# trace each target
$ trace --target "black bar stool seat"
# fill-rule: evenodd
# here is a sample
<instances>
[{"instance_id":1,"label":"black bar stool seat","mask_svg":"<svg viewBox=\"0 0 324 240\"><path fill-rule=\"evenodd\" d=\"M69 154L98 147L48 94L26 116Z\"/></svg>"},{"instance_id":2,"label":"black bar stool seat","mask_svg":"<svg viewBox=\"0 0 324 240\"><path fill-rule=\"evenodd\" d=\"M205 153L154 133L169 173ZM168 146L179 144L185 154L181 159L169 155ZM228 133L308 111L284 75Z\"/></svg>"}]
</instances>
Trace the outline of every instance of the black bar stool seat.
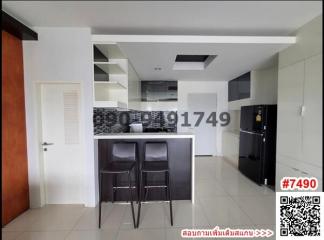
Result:
<instances>
[{"instance_id":1,"label":"black bar stool seat","mask_svg":"<svg viewBox=\"0 0 324 240\"><path fill-rule=\"evenodd\" d=\"M104 173L127 173L131 171L135 167L136 163L132 161L115 161L117 162L112 162L108 164L107 168L102 169L101 172Z\"/></svg>"},{"instance_id":2,"label":"black bar stool seat","mask_svg":"<svg viewBox=\"0 0 324 240\"><path fill-rule=\"evenodd\" d=\"M131 172L134 168L136 170L137 162L136 163L137 156L137 147L136 143L126 142L121 142L119 143L114 143L112 148L112 152L111 161L105 166L100 169L99 174L99 229L101 226L101 212L102 192L103 176L108 174L113 175L113 194L112 198L114 202L116 190L125 188L121 186L116 186L116 180L118 174L128 174L128 186L126 187L129 191L131 208L134 227L136 229L135 215L134 211L132 190L131 181ZM135 181L137 184L137 174L135 171Z\"/></svg>"},{"instance_id":3,"label":"black bar stool seat","mask_svg":"<svg viewBox=\"0 0 324 240\"><path fill-rule=\"evenodd\" d=\"M141 170L143 172L164 172L169 171L169 169L168 162L166 161L153 161L155 162L149 161L144 161Z\"/></svg>"},{"instance_id":4,"label":"black bar stool seat","mask_svg":"<svg viewBox=\"0 0 324 240\"><path fill-rule=\"evenodd\" d=\"M171 193L171 181L169 165L168 158L168 147L166 142L149 142L145 144L144 160L140 166L139 195L139 200L137 220L137 227L139 226L140 218L141 207L142 201L146 198L149 188L165 188L167 191L167 198L169 202L170 214L171 226L173 226L172 200ZM166 182L165 185L159 186L150 186L146 184L147 180L146 179L148 173L160 173L164 173ZM143 189L144 187L145 196L143 200Z\"/></svg>"}]
</instances>

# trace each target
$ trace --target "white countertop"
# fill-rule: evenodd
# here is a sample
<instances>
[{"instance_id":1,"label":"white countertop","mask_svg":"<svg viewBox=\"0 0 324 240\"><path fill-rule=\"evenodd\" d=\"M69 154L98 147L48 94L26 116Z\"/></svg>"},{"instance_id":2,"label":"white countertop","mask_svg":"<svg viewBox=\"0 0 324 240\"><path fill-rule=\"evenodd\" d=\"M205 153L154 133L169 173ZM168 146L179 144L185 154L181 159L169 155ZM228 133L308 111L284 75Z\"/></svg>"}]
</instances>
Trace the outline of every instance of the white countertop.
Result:
<instances>
[{"instance_id":1,"label":"white countertop","mask_svg":"<svg viewBox=\"0 0 324 240\"><path fill-rule=\"evenodd\" d=\"M98 135L94 135L94 139L151 139L180 138L194 138L194 134L192 133L177 133L157 132L151 132L153 133L147 132L143 132L145 133L115 133Z\"/></svg>"}]
</instances>

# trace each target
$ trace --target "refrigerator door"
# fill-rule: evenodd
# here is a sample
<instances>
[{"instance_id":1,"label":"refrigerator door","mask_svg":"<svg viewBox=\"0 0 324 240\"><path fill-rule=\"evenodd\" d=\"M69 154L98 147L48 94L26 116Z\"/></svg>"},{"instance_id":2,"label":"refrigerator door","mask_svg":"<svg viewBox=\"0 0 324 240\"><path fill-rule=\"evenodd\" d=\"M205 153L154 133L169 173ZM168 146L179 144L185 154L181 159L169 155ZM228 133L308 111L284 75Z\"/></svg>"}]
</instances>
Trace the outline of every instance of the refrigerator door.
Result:
<instances>
[{"instance_id":1,"label":"refrigerator door","mask_svg":"<svg viewBox=\"0 0 324 240\"><path fill-rule=\"evenodd\" d=\"M264 130L264 126L266 121L266 106L260 105L255 105L253 106L245 106L241 107L241 115L240 126L241 130L247 131L250 132L256 132L260 133Z\"/></svg>"},{"instance_id":2,"label":"refrigerator door","mask_svg":"<svg viewBox=\"0 0 324 240\"><path fill-rule=\"evenodd\" d=\"M263 149L263 135L256 133L252 133L241 131L240 133L239 156L239 170L246 176L252 180L259 184L263 184L263 174L264 176L263 169L263 164L264 166L262 154Z\"/></svg>"}]
</instances>

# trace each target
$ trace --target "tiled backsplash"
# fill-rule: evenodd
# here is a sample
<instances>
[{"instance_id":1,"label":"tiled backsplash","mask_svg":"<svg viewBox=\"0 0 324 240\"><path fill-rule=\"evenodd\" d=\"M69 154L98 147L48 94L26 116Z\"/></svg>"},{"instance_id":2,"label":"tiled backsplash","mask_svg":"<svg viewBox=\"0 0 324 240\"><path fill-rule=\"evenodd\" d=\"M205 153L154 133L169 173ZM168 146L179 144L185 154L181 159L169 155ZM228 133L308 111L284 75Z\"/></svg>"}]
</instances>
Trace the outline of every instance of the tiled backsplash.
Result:
<instances>
[{"instance_id":1,"label":"tiled backsplash","mask_svg":"<svg viewBox=\"0 0 324 240\"><path fill-rule=\"evenodd\" d=\"M143 123L143 129L145 132L149 128L167 128L169 132L177 132L177 127L174 120L170 121L168 120L168 114L173 113L173 115L169 117L169 119L173 119L175 113L167 111L151 111L147 112L137 111L120 111L107 108L94 108L93 120L94 122L94 134L97 135L101 134L112 133L129 132L129 128L128 125L132 123ZM151 121L146 120L151 118ZM120 124L124 122L126 124Z\"/></svg>"}]
</instances>

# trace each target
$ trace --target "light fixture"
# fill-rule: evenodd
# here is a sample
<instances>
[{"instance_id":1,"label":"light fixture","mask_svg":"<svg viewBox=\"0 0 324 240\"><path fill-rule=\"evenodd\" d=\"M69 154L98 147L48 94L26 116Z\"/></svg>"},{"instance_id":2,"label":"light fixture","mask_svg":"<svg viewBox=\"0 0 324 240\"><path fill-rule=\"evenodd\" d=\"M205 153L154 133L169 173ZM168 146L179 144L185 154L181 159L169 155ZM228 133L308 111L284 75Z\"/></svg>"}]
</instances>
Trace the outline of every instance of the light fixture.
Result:
<instances>
[{"instance_id":1,"label":"light fixture","mask_svg":"<svg viewBox=\"0 0 324 240\"><path fill-rule=\"evenodd\" d=\"M217 56L218 55L192 55L178 54L176 57L175 62L173 66L173 70L205 70L208 66Z\"/></svg>"}]
</instances>

